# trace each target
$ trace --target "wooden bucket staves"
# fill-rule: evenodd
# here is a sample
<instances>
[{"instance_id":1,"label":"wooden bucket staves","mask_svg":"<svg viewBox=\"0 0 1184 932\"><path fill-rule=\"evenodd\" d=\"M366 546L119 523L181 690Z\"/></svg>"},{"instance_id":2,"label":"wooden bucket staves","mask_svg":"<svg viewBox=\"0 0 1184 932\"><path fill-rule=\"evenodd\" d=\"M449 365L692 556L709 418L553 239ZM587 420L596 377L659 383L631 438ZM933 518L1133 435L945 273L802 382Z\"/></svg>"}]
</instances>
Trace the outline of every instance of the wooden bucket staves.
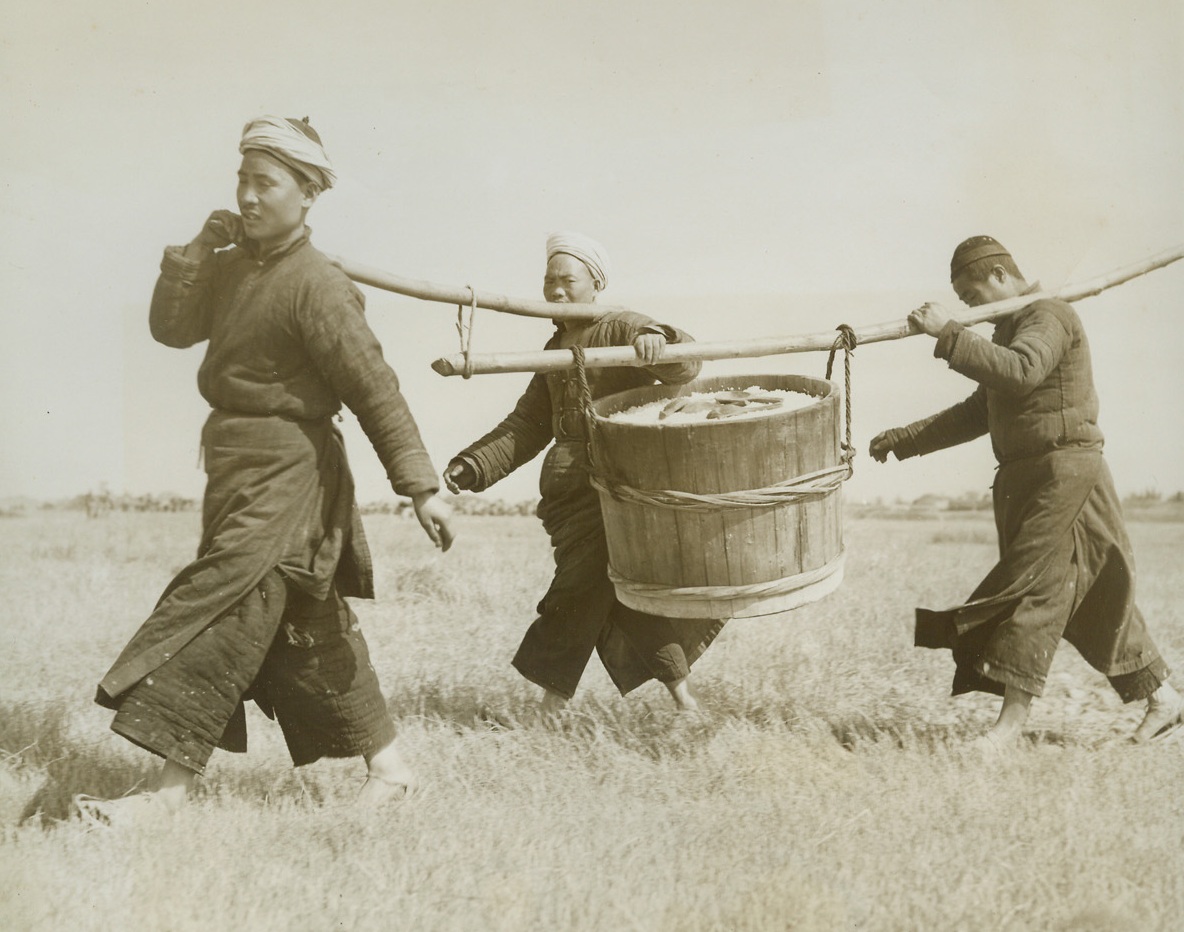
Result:
<instances>
[{"instance_id":1,"label":"wooden bucket staves","mask_svg":"<svg viewBox=\"0 0 1184 932\"><path fill-rule=\"evenodd\" d=\"M739 618L785 612L828 595L841 583L844 560L840 485L851 471L841 455L839 388L830 381L794 375L733 375L699 380L682 386L649 386L609 396L592 403L591 451L606 531L612 579L620 602L637 610L675 618ZM642 424L609 420L609 414L693 392L713 392L751 387L806 393L816 399L808 405L754 416L675 424L666 421Z\"/></svg>"}]
</instances>

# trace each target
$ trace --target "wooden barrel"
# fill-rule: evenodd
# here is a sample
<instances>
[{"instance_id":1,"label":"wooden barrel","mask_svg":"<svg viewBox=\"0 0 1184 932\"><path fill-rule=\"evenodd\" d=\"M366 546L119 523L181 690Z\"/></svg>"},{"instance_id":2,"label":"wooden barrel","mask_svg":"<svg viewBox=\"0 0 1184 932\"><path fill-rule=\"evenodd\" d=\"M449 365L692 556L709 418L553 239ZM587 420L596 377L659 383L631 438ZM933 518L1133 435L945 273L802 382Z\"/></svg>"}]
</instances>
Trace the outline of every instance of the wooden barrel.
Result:
<instances>
[{"instance_id":1,"label":"wooden barrel","mask_svg":"<svg viewBox=\"0 0 1184 932\"><path fill-rule=\"evenodd\" d=\"M733 375L698 380L682 386L657 385L619 393L593 402L592 448L609 551L610 573L620 602L650 614L679 618L730 618L759 616L788 611L832 592L841 582L845 555L842 536L841 483L847 472L842 467L838 386L829 381L794 375ZM816 399L807 405L753 416L674 424L667 421L645 424L609 420L609 414L694 392L711 392L752 387L805 393ZM718 494L770 490L797 478L825 474L829 481L812 485L810 494L765 505L719 503ZM761 496L723 495L745 501ZM678 492L703 495L704 503Z\"/></svg>"}]
</instances>

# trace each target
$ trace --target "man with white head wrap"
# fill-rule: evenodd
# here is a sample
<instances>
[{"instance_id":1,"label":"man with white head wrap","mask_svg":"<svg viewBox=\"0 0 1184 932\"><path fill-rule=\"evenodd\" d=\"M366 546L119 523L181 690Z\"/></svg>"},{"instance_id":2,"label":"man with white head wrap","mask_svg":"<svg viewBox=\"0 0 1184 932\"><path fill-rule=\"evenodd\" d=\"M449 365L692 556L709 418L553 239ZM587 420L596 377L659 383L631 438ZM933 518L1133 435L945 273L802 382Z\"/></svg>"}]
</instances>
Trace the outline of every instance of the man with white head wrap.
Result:
<instances>
[{"instance_id":1,"label":"man with white head wrap","mask_svg":"<svg viewBox=\"0 0 1184 932\"><path fill-rule=\"evenodd\" d=\"M166 346L185 347L208 341L197 384L212 409L201 437L207 480L199 557L177 575L100 684L96 701L116 711L112 730L165 759L157 792L106 804L86 803L97 817L177 808L216 747L245 751L244 699L252 698L280 724L296 766L325 757L363 756L369 771L358 801L371 805L409 789L414 779L395 747L395 732L354 614L342 597L374 598L373 575L341 436L331 420L344 404L353 411L383 464L396 494L410 496L422 527L437 546L447 550L453 537L434 471L397 381L364 317L363 296L341 271L311 245L304 217L318 194L334 185L335 175L317 135L305 121L264 117L246 124L236 193L240 214L216 210L189 246L166 248L150 309L152 335Z\"/></svg>"},{"instance_id":2,"label":"man with white head wrap","mask_svg":"<svg viewBox=\"0 0 1184 932\"><path fill-rule=\"evenodd\" d=\"M496 428L452 458L444 477L452 492L485 490L551 444L541 470L539 515L554 547L554 578L512 662L521 675L543 688L543 712L557 712L572 697L594 648L622 696L653 677L664 683L680 709L698 708L689 686L690 667L718 634L723 621L670 619L640 613L619 603L608 575L607 545L598 496L590 484L583 406L576 373L568 370L535 375L514 409ZM688 334L633 312L606 312L589 319L562 319L546 348L632 346L645 367L599 368L585 372L593 399L659 381L671 384L687 383L699 373L699 362L660 363L666 343L690 341ZM544 297L551 303L592 303L607 283L609 264L606 250L597 242L579 233L555 233L548 238Z\"/></svg>"},{"instance_id":3,"label":"man with white head wrap","mask_svg":"<svg viewBox=\"0 0 1184 932\"><path fill-rule=\"evenodd\" d=\"M319 136L305 118L301 120L264 116L246 123L239 146L239 151L244 154L253 149L265 152L281 162L298 176L315 185L320 193L332 187L336 180L336 176Z\"/></svg>"},{"instance_id":4,"label":"man with white head wrap","mask_svg":"<svg viewBox=\"0 0 1184 932\"><path fill-rule=\"evenodd\" d=\"M546 258L548 262L556 255L565 254L580 260L587 268L597 291L605 290L610 269L608 256L603 246L588 236L574 232L557 232L549 235L546 244Z\"/></svg>"}]
</instances>

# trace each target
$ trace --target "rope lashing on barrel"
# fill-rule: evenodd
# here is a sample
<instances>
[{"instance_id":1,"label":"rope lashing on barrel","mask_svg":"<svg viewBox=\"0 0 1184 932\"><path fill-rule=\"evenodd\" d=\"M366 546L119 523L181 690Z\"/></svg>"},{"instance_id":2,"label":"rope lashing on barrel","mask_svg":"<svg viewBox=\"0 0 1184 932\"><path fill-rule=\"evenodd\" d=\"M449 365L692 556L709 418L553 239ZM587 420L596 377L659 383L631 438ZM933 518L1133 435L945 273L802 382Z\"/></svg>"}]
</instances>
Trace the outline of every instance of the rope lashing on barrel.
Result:
<instances>
[{"instance_id":1,"label":"rope lashing on barrel","mask_svg":"<svg viewBox=\"0 0 1184 932\"><path fill-rule=\"evenodd\" d=\"M464 365L462 375L464 379L469 379L473 374L473 364L471 352L472 335L476 308L476 292L471 285L466 284L464 287L469 291L470 300L467 306L469 310L467 323L465 319L465 304L458 304L457 320L456 327L459 335L460 345L460 351L463 355Z\"/></svg>"},{"instance_id":2,"label":"rope lashing on barrel","mask_svg":"<svg viewBox=\"0 0 1184 932\"><path fill-rule=\"evenodd\" d=\"M749 584L673 587L631 580L617 573L610 564L608 571L609 578L619 592L623 590L641 597L659 595L664 599L699 601L703 599L724 600L767 598L787 594L834 579L845 564L846 551L842 550L838 555L821 567L785 578Z\"/></svg>"},{"instance_id":3,"label":"rope lashing on barrel","mask_svg":"<svg viewBox=\"0 0 1184 932\"><path fill-rule=\"evenodd\" d=\"M640 490L595 473L590 477L593 487L606 492L621 501L666 508L700 512L708 512L740 507L768 507L795 503L824 497L839 488L851 472L848 463L841 464L790 479L772 486L756 489L716 493L696 493L672 490Z\"/></svg>"},{"instance_id":4,"label":"rope lashing on barrel","mask_svg":"<svg viewBox=\"0 0 1184 932\"><path fill-rule=\"evenodd\" d=\"M842 461L848 468L847 479L852 474L855 451L852 440L851 358L858 343L858 338L853 328L845 324L840 324L838 328L839 334L829 352L826 367L825 379L831 380L833 365L837 351L842 348L844 355L844 405L845 439L842 445Z\"/></svg>"}]
</instances>

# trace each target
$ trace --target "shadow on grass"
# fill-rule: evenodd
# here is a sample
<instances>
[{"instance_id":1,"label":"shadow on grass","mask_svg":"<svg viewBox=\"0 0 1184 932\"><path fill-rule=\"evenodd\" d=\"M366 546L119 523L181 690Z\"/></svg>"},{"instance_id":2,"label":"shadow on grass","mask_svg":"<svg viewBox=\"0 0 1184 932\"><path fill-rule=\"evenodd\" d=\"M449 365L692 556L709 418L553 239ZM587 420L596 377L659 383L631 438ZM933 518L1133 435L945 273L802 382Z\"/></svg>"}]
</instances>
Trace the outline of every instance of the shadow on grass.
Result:
<instances>
[{"instance_id":1,"label":"shadow on grass","mask_svg":"<svg viewBox=\"0 0 1184 932\"><path fill-rule=\"evenodd\" d=\"M603 699L578 695L562 713L545 718L539 712L537 689L509 680L503 688L492 690L460 682L437 680L408 686L387 695L387 706L397 725L418 718L429 724L442 724L457 733L489 731L541 731L585 746L607 742L654 759L681 752L707 739L726 723L727 716L708 711L701 714L680 714L674 711L663 690L658 708L648 697L635 696ZM704 707L711 708L709 698Z\"/></svg>"},{"instance_id":2,"label":"shadow on grass","mask_svg":"<svg viewBox=\"0 0 1184 932\"><path fill-rule=\"evenodd\" d=\"M391 693L386 697L387 708L397 725L401 722L416 718L448 725L457 731L521 727L531 721L534 704L521 693L510 688L491 690L464 683L434 680L415 684Z\"/></svg>"},{"instance_id":3,"label":"shadow on grass","mask_svg":"<svg viewBox=\"0 0 1184 932\"><path fill-rule=\"evenodd\" d=\"M443 724L458 733L476 731L542 730L582 745L606 743L653 760L668 758L680 759L692 755L723 731L749 727L785 732L826 730L792 698L773 694L750 695L732 684L705 680L695 686L702 706L699 712L678 712L664 690L653 683L626 697L577 696L563 712L549 719L539 716L537 690L509 680L503 688L491 690L461 682L437 680L408 685L387 695L387 707L397 724L418 718L430 724Z\"/></svg>"},{"instance_id":4,"label":"shadow on grass","mask_svg":"<svg viewBox=\"0 0 1184 932\"><path fill-rule=\"evenodd\" d=\"M0 766L15 778L0 785L10 797L0 801L3 818L23 823L34 821L45 828L78 815L72 801L80 794L101 799L115 799L146 790L153 782L160 765L159 759L121 742L82 740L69 733L69 703L0 703ZM301 773L287 763L262 757L248 762L243 755L218 753L215 773L212 780L199 779L195 797L200 798L227 793L238 799L266 803L323 803L328 794L321 780Z\"/></svg>"},{"instance_id":5,"label":"shadow on grass","mask_svg":"<svg viewBox=\"0 0 1184 932\"><path fill-rule=\"evenodd\" d=\"M933 724L922 721L903 722L898 719L878 719L867 716L858 716L827 723L839 746L856 754L863 748L888 746L901 750L935 753L963 750L986 729L971 731L963 724ZM1043 730L1025 732L1018 744L1019 749L1032 750L1042 747L1070 748L1075 746L1096 747L1109 743L1106 739L1099 741L1079 741L1059 730Z\"/></svg>"},{"instance_id":6,"label":"shadow on grass","mask_svg":"<svg viewBox=\"0 0 1184 932\"><path fill-rule=\"evenodd\" d=\"M932 752L955 747L966 742L969 737L961 727L945 724L930 724L923 721L902 722L898 719L879 720L869 716L857 716L829 722L829 729L840 746L849 751L856 752L868 745L881 746L886 745L901 750L918 750Z\"/></svg>"},{"instance_id":7,"label":"shadow on grass","mask_svg":"<svg viewBox=\"0 0 1184 932\"><path fill-rule=\"evenodd\" d=\"M5 767L15 773L40 775L42 779L36 789L20 808L19 822L35 819L46 825L71 818L73 796L82 794L103 798L116 798L143 788L153 768L151 762L134 763L108 751L70 737L68 725L68 708L65 702L49 703L0 703L0 753Z\"/></svg>"}]
</instances>

